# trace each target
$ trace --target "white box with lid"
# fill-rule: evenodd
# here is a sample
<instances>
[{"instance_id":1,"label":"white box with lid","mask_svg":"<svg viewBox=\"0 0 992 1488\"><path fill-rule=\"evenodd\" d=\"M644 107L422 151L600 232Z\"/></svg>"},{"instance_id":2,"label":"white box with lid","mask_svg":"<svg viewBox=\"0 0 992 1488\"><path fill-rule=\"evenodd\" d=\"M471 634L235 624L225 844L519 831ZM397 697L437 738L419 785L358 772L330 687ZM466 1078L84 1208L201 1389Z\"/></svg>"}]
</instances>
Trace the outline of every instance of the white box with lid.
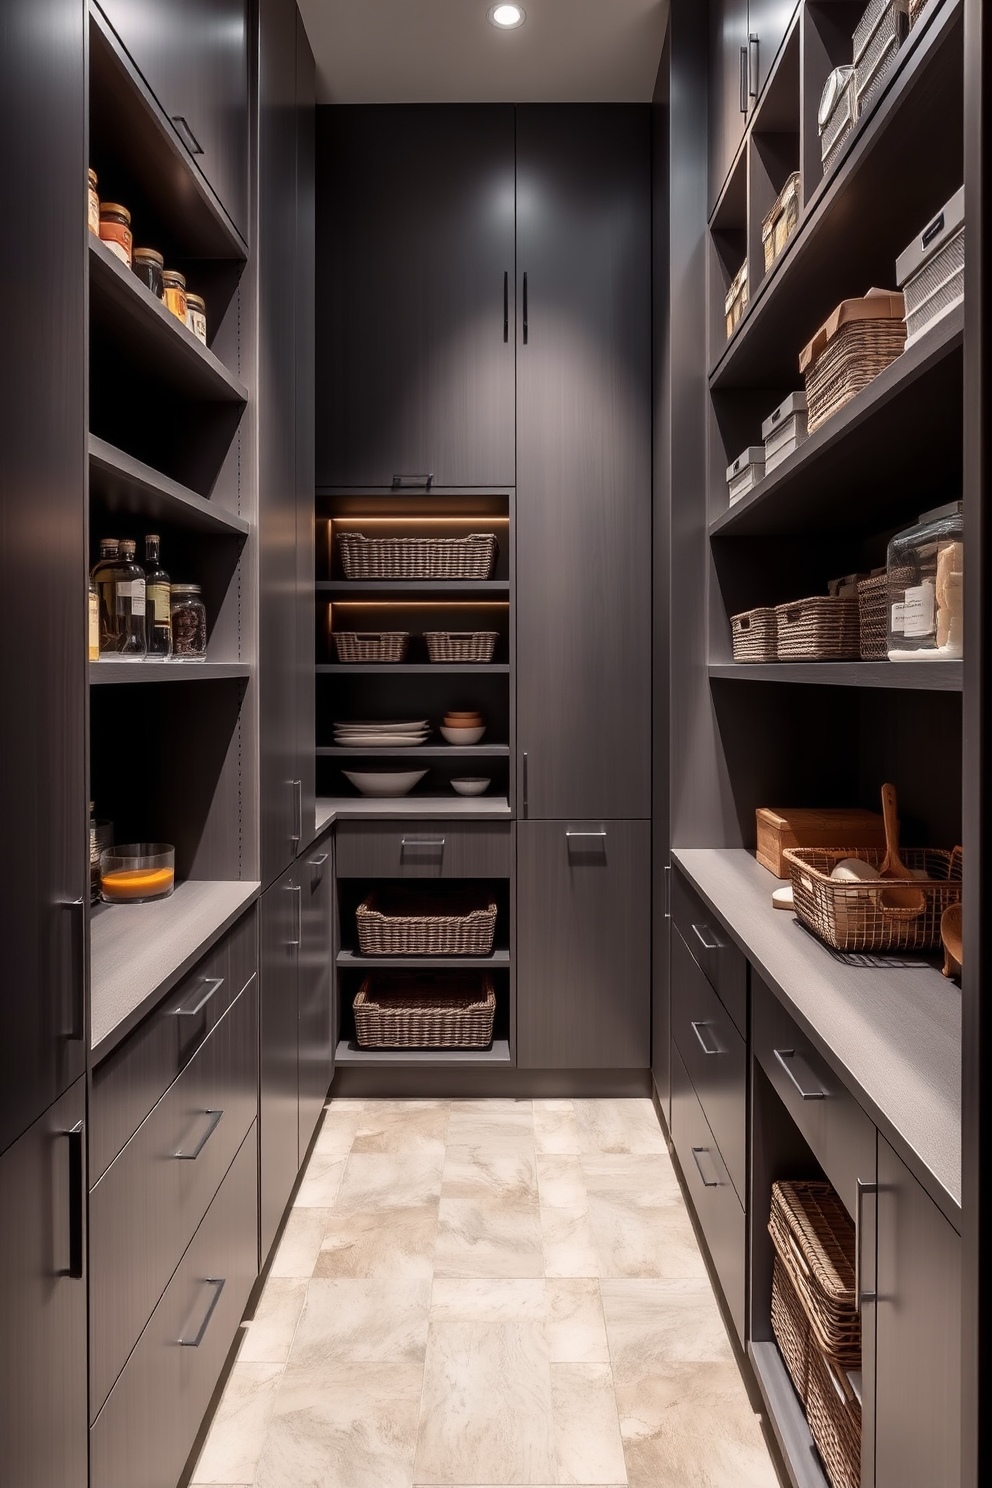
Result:
<instances>
[{"instance_id":1,"label":"white box with lid","mask_svg":"<svg viewBox=\"0 0 992 1488\"><path fill-rule=\"evenodd\" d=\"M896 261L897 282L904 295L908 348L964 300L965 208L963 185Z\"/></svg>"},{"instance_id":2,"label":"white box with lid","mask_svg":"<svg viewBox=\"0 0 992 1488\"><path fill-rule=\"evenodd\" d=\"M765 450L763 445L749 447L727 468L726 477L729 489L729 498L731 504L742 498L765 476Z\"/></svg>"},{"instance_id":3,"label":"white box with lid","mask_svg":"<svg viewBox=\"0 0 992 1488\"><path fill-rule=\"evenodd\" d=\"M762 435L764 443L765 474L769 474L775 467L781 463L808 437L807 422L807 401L805 392L794 392L762 423Z\"/></svg>"}]
</instances>

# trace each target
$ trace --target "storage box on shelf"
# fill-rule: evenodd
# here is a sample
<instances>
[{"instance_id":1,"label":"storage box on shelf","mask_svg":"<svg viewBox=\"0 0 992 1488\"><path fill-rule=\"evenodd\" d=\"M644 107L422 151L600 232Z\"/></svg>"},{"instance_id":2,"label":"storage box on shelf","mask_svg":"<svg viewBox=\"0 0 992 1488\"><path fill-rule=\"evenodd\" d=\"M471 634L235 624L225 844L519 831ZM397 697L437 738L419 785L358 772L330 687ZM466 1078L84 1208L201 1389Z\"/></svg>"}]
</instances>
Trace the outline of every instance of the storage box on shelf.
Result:
<instances>
[{"instance_id":1,"label":"storage box on shelf","mask_svg":"<svg viewBox=\"0 0 992 1488\"><path fill-rule=\"evenodd\" d=\"M777 651L779 661L801 661L851 660L859 658L858 617L858 600L829 596L815 596L775 607L778 632Z\"/></svg>"},{"instance_id":2,"label":"storage box on shelf","mask_svg":"<svg viewBox=\"0 0 992 1488\"><path fill-rule=\"evenodd\" d=\"M394 890L375 891L359 905L355 913L359 947L362 955L463 956L488 956L492 950L497 916L497 904L489 894L470 890L450 891L443 895Z\"/></svg>"},{"instance_id":3,"label":"storage box on shelf","mask_svg":"<svg viewBox=\"0 0 992 1488\"><path fill-rule=\"evenodd\" d=\"M763 478L765 473L765 451L763 445L749 447L739 455L727 469L726 476L730 504L734 503L750 492Z\"/></svg>"},{"instance_id":4,"label":"storage box on shelf","mask_svg":"<svg viewBox=\"0 0 992 1488\"><path fill-rule=\"evenodd\" d=\"M932 327L964 301L965 208L963 186L896 261L896 279L904 298L908 349Z\"/></svg>"},{"instance_id":5,"label":"storage box on shelf","mask_svg":"<svg viewBox=\"0 0 992 1488\"><path fill-rule=\"evenodd\" d=\"M726 291L724 306L726 331L727 339L731 338L747 309L749 301L748 288L748 266L746 258Z\"/></svg>"},{"instance_id":6,"label":"storage box on shelf","mask_svg":"<svg viewBox=\"0 0 992 1488\"><path fill-rule=\"evenodd\" d=\"M778 627L777 614L774 607L761 607L731 617L733 656L735 662L770 662L778 660Z\"/></svg>"},{"instance_id":7,"label":"storage box on shelf","mask_svg":"<svg viewBox=\"0 0 992 1488\"><path fill-rule=\"evenodd\" d=\"M764 473L769 474L808 438L807 402L805 393L793 393L777 407L762 425L762 434L765 456Z\"/></svg>"},{"instance_id":8,"label":"storage box on shelf","mask_svg":"<svg viewBox=\"0 0 992 1488\"><path fill-rule=\"evenodd\" d=\"M353 1003L357 1042L365 1049L481 1049L491 1045L497 1000L491 979L485 973L464 971L454 975L441 972L384 972L365 979Z\"/></svg>"},{"instance_id":9,"label":"storage box on shelf","mask_svg":"<svg viewBox=\"0 0 992 1488\"><path fill-rule=\"evenodd\" d=\"M859 115L867 110L880 89L908 30L909 0L871 0L853 36L853 57L855 73L856 110Z\"/></svg>"},{"instance_id":10,"label":"storage box on shelf","mask_svg":"<svg viewBox=\"0 0 992 1488\"><path fill-rule=\"evenodd\" d=\"M788 241L798 224L800 207L801 175L798 170L791 174L771 209L762 222L761 236L765 271L769 271L783 251Z\"/></svg>"},{"instance_id":11,"label":"storage box on shelf","mask_svg":"<svg viewBox=\"0 0 992 1488\"><path fill-rule=\"evenodd\" d=\"M786 849L801 847L858 849L862 848L885 849L884 823L880 814L856 808L777 808L763 807L756 810L756 856L758 861L779 879L790 878L790 867L784 856Z\"/></svg>"},{"instance_id":12,"label":"storage box on shelf","mask_svg":"<svg viewBox=\"0 0 992 1488\"><path fill-rule=\"evenodd\" d=\"M808 430L810 434L853 398L903 352L906 339L904 299L901 295L873 289L862 298L843 301L800 353L799 370L805 375L808 412Z\"/></svg>"}]
</instances>

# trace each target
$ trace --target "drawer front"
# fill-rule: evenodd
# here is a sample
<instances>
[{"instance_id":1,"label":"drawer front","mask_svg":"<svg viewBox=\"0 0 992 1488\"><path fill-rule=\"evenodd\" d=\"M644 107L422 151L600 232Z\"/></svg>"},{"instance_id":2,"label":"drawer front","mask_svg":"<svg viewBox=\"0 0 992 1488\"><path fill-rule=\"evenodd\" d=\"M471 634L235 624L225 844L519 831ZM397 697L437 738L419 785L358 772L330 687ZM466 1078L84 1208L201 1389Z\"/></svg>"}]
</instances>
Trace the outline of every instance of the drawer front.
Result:
<instances>
[{"instance_id":1,"label":"drawer front","mask_svg":"<svg viewBox=\"0 0 992 1488\"><path fill-rule=\"evenodd\" d=\"M720 922L676 867L672 875L672 918L686 945L730 1014L741 1036L747 1037L747 962Z\"/></svg>"},{"instance_id":2,"label":"drawer front","mask_svg":"<svg viewBox=\"0 0 992 1488\"><path fill-rule=\"evenodd\" d=\"M98 1412L218 1187L257 1112L257 979L253 979L90 1194L90 1388L91 1416Z\"/></svg>"},{"instance_id":3,"label":"drawer front","mask_svg":"<svg viewBox=\"0 0 992 1488\"><path fill-rule=\"evenodd\" d=\"M91 1488L174 1488L192 1447L257 1274L257 1128L252 1125L215 1198L90 1432Z\"/></svg>"},{"instance_id":4,"label":"drawer front","mask_svg":"<svg viewBox=\"0 0 992 1488\"><path fill-rule=\"evenodd\" d=\"M746 1043L677 932L672 937L672 1033L707 1121L718 1144L739 1198L743 1203L746 1192L746 1096L747 1068Z\"/></svg>"},{"instance_id":5,"label":"drawer front","mask_svg":"<svg viewBox=\"0 0 992 1488\"><path fill-rule=\"evenodd\" d=\"M672 1137L695 1213L703 1234L739 1339L744 1344L745 1316L745 1215L717 1144L705 1118L677 1048L672 1048Z\"/></svg>"},{"instance_id":6,"label":"drawer front","mask_svg":"<svg viewBox=\"0 0 992 1488\"><path fill-rule=\"evenodd\" d=\"M254 906L115 1051L94 1069L90 1104L89 1167L91 1184L101 1177L228 1009L257 967L257 913Z\"/></svg>"},{"instance_id":7,"label":"drawer front","mask_svg":"<svg viewBox=\"0 0 992 1488\"><path fill-rule=\"evenodd\" d=\"M511 835L509 822L417 822L404 827L389 823L339 823L336 829L336 871L339 878L509 877L511 870Z\"/></svg>"},{"instance_id":8,"label":"drawer front","mask_svg":"<svg viewBox=\"0 0 992 1488\"><path fill-rule=\"evenodd\" d=\"M856 1213L857 1181L874 1182L876 1173L876 1129L846 1087L815 1049L764 982L752 970L753 1047L755 1056L815 1157L852 1216Z\"/></svg>"}]
</instances>

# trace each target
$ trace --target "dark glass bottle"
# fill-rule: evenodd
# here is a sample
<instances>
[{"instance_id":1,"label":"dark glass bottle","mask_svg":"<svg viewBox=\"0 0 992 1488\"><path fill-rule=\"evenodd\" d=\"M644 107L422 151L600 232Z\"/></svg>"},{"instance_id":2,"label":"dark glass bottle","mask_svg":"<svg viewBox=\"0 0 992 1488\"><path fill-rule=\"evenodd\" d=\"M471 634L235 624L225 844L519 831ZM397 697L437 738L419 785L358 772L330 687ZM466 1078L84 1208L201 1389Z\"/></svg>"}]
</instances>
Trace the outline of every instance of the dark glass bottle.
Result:
<instances>
[{"instance_id":1,"label":"dark glass bottle","mask_svg":"<svg viewBox=\"0 0 992 1488\"><path fill-rule=\"evenodd\" d=\"M145 623L147 658L164 660L169 658L172 652L171 612L171 587L169 575L160 565L160 539L158 535L150 534L145 536L145 562L146 604Z\"/></svg>"},{"instance_id":2,"label":"dark glass bottle","mask_svg":"<svg viewBox=\"0 0 992 1488\"><path fill-rule=\"evenodd\" d=\"M142 661L146 655L145 616L146 603L144 571L135 561L136 544L132 539L119 542L117 560L101 570L97 578L100 594L100 645L101 659Z\"/></svg>"}]
</instances>

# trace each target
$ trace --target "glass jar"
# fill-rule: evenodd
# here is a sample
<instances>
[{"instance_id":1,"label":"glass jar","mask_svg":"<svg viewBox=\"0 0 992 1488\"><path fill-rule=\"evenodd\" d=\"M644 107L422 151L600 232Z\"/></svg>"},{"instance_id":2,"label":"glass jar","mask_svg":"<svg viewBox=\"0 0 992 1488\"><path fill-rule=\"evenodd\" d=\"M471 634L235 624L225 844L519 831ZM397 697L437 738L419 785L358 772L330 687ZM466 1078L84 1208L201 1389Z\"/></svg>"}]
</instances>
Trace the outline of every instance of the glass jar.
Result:
<instances>
[{"instance_id":1,"label":"glass jar","mask_svg":"<svg viewBox=\"0 0 992 1488\"><path fill-rule=\"evenodd\" d=\"M963 652L963 504L959 500L922 515L917 525L896 535L889 544L887 556L887 589L889 612L888 654L890 661L932 661L961 659Z\"/></svg>"},{"instance_id":2,"label":"glass jar","mask_svg":"<svg viewBox=\"0 0 992 1488\"><path fill-rule=\"evenodd\" d=\"M187 316L186 282L184 276L177 271L165 270L162 275L162 299L168 309L185 325Z\"/></svg>"},{"instance_id":3,"label":"glass jar","mask_svg":"<svg viewBox=\"0 0 992 1488\"><path fill-rule=\"evenodd\" d=\"M98 180L96 172L91 167L88 171L88 227L96 236L100 237L100 203L97 188Z\"/></svg>"},{"instance_id":4,"label":"glass jar","mask_svg":"<svg viewBox=\"0 0 992 1488\"><path fill-rule=\"evenodd\" d=\"M151 248L138 247L133 250L133 272L158 300L163 298L163 275L164 259L162 254Z\"/></svg>"},{"instance_id":5,"label":"glass jar","mask_svg":"<svg viewBox=\"0 0 992 1488\"><path fill-rule=\"evenodd\" d=\"M207 341L206 302L198 295L187 293L187 327L206 347Z\"/></svg>"},{"instance_id":6,"label":"glass jar","mask_svg":"<svg viewBox=\"0 0 992 1488\"><path fill-rule=\"evenodd\" d=\"M172 654L175 661L201 662L205 660L207 639L206 612L201 595L201 586L192 584L172 584L171 591Z\"/></svg>"},{"instance_id":7,"label":"glass jar","mask_svg":"<svg viewBox=\"0 0 992 1488\"><path fill-rule=\"evenodd\" d=\"M133 240L130 224L130 212L120 204L105 202L99 206L99 236L108 247L129 269L132 265Z\"/></svg>"}]
</instances>

